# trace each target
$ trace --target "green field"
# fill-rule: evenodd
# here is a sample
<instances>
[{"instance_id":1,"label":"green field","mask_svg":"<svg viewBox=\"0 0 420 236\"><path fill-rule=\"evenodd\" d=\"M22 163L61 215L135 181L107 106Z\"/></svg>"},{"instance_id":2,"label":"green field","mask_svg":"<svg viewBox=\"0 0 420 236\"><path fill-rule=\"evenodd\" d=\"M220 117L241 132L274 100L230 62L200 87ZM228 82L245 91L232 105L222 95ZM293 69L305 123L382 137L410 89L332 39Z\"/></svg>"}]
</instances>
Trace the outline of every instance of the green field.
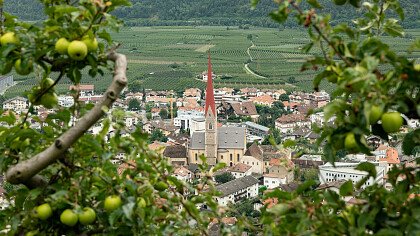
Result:
<instances>
[{"instance_id":1,"label":"green field","mask_svg":"<svg viewBox=\"0 0 420 236\"><path fill-rule=\"evenodd\" d=\"M309 41L306 36L306 32L293 29L284 30L261 28L254 28L246 30L236 28L201 26L203 27L140 27L124 28L118 33L112 35L115 41L121 43L120 52L127 55L129 62L128 75L129 83L136 87L157 90L172 90L180 91L188 87L195 87L204 88L205 84L195 78L207 69L207 50L211 50L213 70L219 77L214 83L216 87L237 87L282 88L308 91L312 89L312 79L317 71L308 70L301 72L300 68L305 59L320 52L315 48L308 54L302 53L299 49ZM384 41L397 50L401 54L407 54L407 50L414 40L420 36L420 30L407 30L407 38L398 38L384 37ZM29 89L37 80L33 78L14 77L22 82L8 90L4 96L9 97L18 95ZM103 78L86 78L82 83L93 83L98 92L105 90L109 82L111 73ZM65 80L58 86L58 91L66 91L71 81ZM415 51L408 57L420 60L420 51ZM330 91L333 87L327 83L322 83L322 88ZM289 83L292 76L295 80L294 84ZM248 63L248 72L244 67ZM249 70L258 75L251 74Z\"/></svg>"}]
</instances>

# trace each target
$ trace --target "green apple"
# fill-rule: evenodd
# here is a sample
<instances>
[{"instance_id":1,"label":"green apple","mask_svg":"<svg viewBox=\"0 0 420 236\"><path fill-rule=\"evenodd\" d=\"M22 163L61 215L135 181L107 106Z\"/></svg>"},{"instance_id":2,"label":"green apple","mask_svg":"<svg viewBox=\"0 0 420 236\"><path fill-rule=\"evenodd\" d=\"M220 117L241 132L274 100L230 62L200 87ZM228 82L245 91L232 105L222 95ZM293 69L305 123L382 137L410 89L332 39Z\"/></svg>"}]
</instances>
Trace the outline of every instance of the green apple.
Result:
<instances>
[{"instance_id":1,"label":"green apple","mask_svg":"<svg viewBox=\"0 0 420 236\"><path fill-rule=\"evenodd\" d=\"M84 38L83 36L82 42L84 42L85 43L87 47L89 52L92 52L97 50L98 48L98 42L96 38L91 39L89 36L85 36Z\"/></svg>"},{"instance_id":2,"label":"green apple","mask_svg":"<svg viewBox=\"0 0 420 236\"><path fill-rule=\"evenodd\" d=\"M71 43L65 38L61 38L58 40L57 41L55 45L55 50L59 53L63 55L67 54L69 45Z\"/></svg>"},{"instance_id":3,"label":"green apple","mask_svg":"<svg viewBox=\"0 0 420 236\"><path fill-rule=\"evenodd\" d=\"M6 33L0 37L0 41L1 45L14 44L18 44L19 42L19 41L14 32L8 32Z\"/></svg>"},{"instance_id":4,"label":"green apple","mask_svg":"<svg viewBox=\"0 0 420 236\"><path fill-rule=\"evenodd\" d=\"M81 41L75 40L71 42L68 47L68 54L70 57L71 58L75 60L83 60L86 56L88 52L88 49L85 43Z\"/></svg>"},{"instance_id":5,"label":"green apple","mask_svg":"<svg viewBox=\"0 0 420 236\"><path fill-rule=\"evenodd\" d=\"M107 212L113 211L121 206L122 202L121 198L119 196L115 195L111 195L111 196L106 197L104 204L104 207Z\"/></svg>"},{"instance_id":6,"label":"green apple","mask_svg":"<svg viewBox=\"0 0 420 236\"><path fill-rule=\"evenodd\" d=\"M369 116L369 122L370 124L374 124L381 118L383 111L382 107L381 106L373 105L372 105Z\"/></svg>"},{"instance_id":7,"label":"green apple","mask_svg":"<svg viewBox=\"0 0 420 236\"><path fill-rule=\"evenodd\" d=\"M4 74L3 75L7 74L12 70L13 66L14 65L12 61L10 62L8 62L3 65L3 69L4 70L0 71L0 74Z\"/></svg>"},{"instance_id":8,"label":"green apple","mask_svg":"<svg viewBox=\"0 0 420 236\"><path fill-rule=\"evenodd\" d=\"M35 213L36 217L42 220L45 220L52 216L52 211L51 206L47 203L43 203L45 204L40 205L35 208Z\"/></svg>"},{"instance_id":9,"label":"green apple","mask_svg":"<svg viewBox=\"0 0 420 236\"><path fill-rule=\"evenodd\" d=\"M55 82L53 79L49 78L44 78L46 79L43 79L41 83L41 87L44 89L46 89L52 86Z\"/></svg>"},{"instance_id":10,"label":"green apple","mask_svg":"<svg viewBox=\"0 0 420 236\"><path fill-rule=\"evenodd\" d=\"M31 60L27 63L27 67L26 68L22 68L21 65L21 59L19 59L15 61L15 69L18 74L23 75L27 75L31 73L33 68L33 65Z\"/></svg>"},{"instance_id":11,"label":"green apple","mask_svg":"<svg viewBox=\"0 0 420 236\"><path fill-rule=\"evenodd\" d=\"M144 198L140 197L139 197L137 201L137 205L139 208L143 208L146 207L147 204Z\"/></svg>"},{"instance_id":12,"label":"green apple","mask_svg":"<svg viewBox=\"0 0 420 236\"><path fill-rule=\"evenodd\" d=\"M346 149L349 150L354 150L358 148L358 145L356 141L354 133L351 133L351 132L346 135L344 144Z\"/></svg>"},{"instance_id":13,"label":"green apple","mask_svg":"<svg viewBox=\"0 0 420 236\"><path fill-rule=\"evenodd\" d=\"M78 220L78 216L77 215L74 211L70 209L65 209L60 216L60 221L64 224L71 227L77 224Z\"/></svg>"},{"instance_id":14,"label":"green apple","mask_svg":"<svg viewBox=\"0 0 420 236\"><path fill-rule=\"evenodd\" d=\"M34 236L38 234L38 231L36 230L32 231L30 231L25 234L25 236Z\"/></svg>"},{"instance_id":15,"label":"green apple","mask_svg":"<svg viewBox=\"0 0 420 236\"><path fill-rule=\"evenodd\" d=\"M49 92L43 95L42 96L40 100L40 104L44 106L46 108L50 109L54 107L58 104L58 99L57 95L53 92Z\"/></svg>"},{"instance_id":16,"label":"green apple","mask_svg":"<svg viewBox=\"0 0 420 236\"><path fill-rule=\"evenodd\" d=\"M398 132L403 123L403 119L400 113L398 112L388 112L383 114L381 120L383 129L388 133Z\"/></svg>"},{"instance_id":17,"label":"green apple","mask_svg":"<svg viewBox=\"0 0 420 236\"><path fill-rule=\"evenodd\" d=\"M78 215L78 218L81 224L86 225L88 225L94 222L96 218L96 214L94 210L93 209L89 207L85 207L83 210L83 212Z\"/></svg>"}]
</instances>

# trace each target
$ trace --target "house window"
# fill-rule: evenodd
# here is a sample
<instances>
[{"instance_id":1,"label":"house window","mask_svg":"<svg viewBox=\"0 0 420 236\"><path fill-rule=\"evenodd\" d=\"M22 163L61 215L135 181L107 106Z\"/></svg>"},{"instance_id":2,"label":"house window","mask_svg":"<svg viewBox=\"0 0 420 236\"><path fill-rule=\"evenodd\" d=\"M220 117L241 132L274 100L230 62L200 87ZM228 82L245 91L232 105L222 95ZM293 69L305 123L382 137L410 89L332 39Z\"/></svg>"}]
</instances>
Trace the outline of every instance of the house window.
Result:
<instances>
[{"instance_id":1,"label":"house window","mask_svg":"<svg viewBox=\"0 0 420 236\"><path fill-rule=\"evenodd\" d=\"M239 163L240 159L240 154L237 154L237 160Z\"/></svg>"},{"instance_id":2,"label":"house window","mask_svg":"<svg viewBox=\"0 0 420 236\"><path fill-rule=\"evenodd\" d=\"M230 161L233 161L233 154L230 154Z\"/></svg>"},{"instance_id":3,"label":"house window","mask_svg":"<svg viewBox=\"0 0 420 236\"><path fill-rule=\"evenodd\" d=\"M199 154L195 153L195 161L198 161L198 155Z\"/></svg>"},{"instance_id":4,"label":"house window","mask_svg":"<svg viewBox=\"0 0 420 236\"><path fill-rule=\"evenodd\" d=\"M221 159L223 159L223 155L221 155Z\"/></svg>"},{"instance_id":5,"label":"house window","mask_svg":"<svg viewBox=\"0 0 420 236\"><path fill-rule=\"evenodd\" d=\"M213 128L212 122L211 124L210 122L208 126L211 131Z\"/></svg>"}]
</instances>

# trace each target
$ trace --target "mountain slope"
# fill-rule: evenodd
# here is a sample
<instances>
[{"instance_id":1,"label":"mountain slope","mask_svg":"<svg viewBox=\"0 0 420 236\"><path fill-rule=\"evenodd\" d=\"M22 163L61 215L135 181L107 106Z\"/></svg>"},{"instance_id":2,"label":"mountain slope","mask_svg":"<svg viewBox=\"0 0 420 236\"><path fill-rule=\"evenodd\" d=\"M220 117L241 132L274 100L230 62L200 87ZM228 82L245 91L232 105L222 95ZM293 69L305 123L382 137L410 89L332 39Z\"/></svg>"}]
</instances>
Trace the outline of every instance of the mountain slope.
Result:
<instances>
[{"instance_id":1,"label":"mountain slope","mask_svg":"<svg viewBox=\"0 0 420 236\"><path fill-rule=\"evenodd\" d=\"M279 26L267 17L268 13L275 9L275 5L272 0L262 0L254 11L250 7L250 0L179 0L132 0L133 7L120 9L114 13L125 21L130 25L167 25L180 24L231 25L251 24L251 25L275 27ZM14 14L25 20L38 20L42 18L42 14L33 14L42 12L42 6L39 1L29 0L5 0L5 10ZM338 19L341 21L349 21L361 12L349 6L336 6L332 4L330 0L320 0L325 6L324 11L331 13L334 19ZM406 28L410 28L419 27L420 21L418 12L420 12L420 5L417 0L400 0L401 4L406 14L406 18L403 24ZM294 26L291 20L285 25L290 26Z\"/></svg>"}]
</instances>

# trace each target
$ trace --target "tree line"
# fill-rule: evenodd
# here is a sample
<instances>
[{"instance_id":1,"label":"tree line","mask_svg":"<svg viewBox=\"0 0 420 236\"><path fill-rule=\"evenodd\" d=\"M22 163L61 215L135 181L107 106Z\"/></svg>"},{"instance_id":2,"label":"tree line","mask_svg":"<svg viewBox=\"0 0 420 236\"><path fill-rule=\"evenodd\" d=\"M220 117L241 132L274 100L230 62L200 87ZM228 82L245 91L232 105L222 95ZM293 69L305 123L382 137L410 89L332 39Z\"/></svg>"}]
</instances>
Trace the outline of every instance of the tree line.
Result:
<instances>
[{"instance_id":1,"label":"tree line","mask_svg":"<svg viewBox=\"0 0 420 236\"><path fill-rule=\"evenodd\" d=\"M277 8L274 2L270 0L264 0L260 1L256 9L251 9L249 0L239 0L235 1L223 0L208 1L204 0L189 1L185 0L131 0L133 6L116 10L113 14L125 21L128 26L166 26L189 25L215 25L232 26L249 25L263 27L280 27L277 23L271 20L267 15ZM16 1L5 0L5 10L17 16L21 19L30 21L39 20L43 18L42 14L33 14L33 12L42 12L43 7L38 1L26 0L14 0ZM361 12L354 9L334 5L332 1L323 0L319 2L325 7L319 12L331 14L332 19L337 19L331 24L336 24L342 22L351 22L355 15L361 15ZM405 12L405 18L402 24L404 28L414 28L418 27L420 21L418 12L420 12L420 6L416 0L402 0L400 3ZM297 23L293 20L289 20L281 27L297 27Z\"/></svg>"}]
</instances>

